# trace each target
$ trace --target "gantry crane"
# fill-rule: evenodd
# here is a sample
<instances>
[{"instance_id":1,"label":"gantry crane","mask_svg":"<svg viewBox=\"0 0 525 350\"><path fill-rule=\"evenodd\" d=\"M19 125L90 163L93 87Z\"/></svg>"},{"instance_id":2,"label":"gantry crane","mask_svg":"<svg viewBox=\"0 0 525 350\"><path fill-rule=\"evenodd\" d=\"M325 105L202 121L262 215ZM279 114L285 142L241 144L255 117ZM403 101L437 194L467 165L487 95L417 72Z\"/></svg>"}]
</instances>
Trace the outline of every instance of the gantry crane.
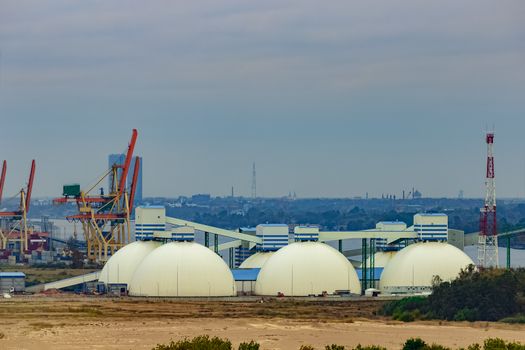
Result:
<instances>
[{"instance_id":1,"label":"gantry crane","mask_svg":"<svg viewBox=\"0 0 525 350\"><path fill-rule=\"evenodd\" d=\"M127 190L126 183L137 137L137 130L133 129L131 140L128 147L124 163L120 164L116 163L111 165L110 169L90 188L84 191L80 191L80 185L64 185L63 197L54 199L55 204L73 202L77 204L78 210L77 214L65 217L69 221L80 222L82 226L87 248L87 256L89 260L101 262L106 261L109 255L130 242L130 217L133 207L133 202L135 194L140 163L140 158L136 156L131 186ZM110 175L110 186L109 193L105 195L102 190L98 195L89 194L105 179Z\"/></svg>"},{"instance_id":2,"label":"gantry crane","mask_svg":"<svg viewBox=\"0 0 525 350\"><path fill-rule=\"evenodd\" d=\"M29 210L35 172L35 160L32 161L29 178L26 189L22 188L17 195L20 195L20 198L18 210L9 212L5 211L0 211L0 249L4 250L8 249L8 242L19 242L19 251L21 255L28 249L28 243L29 229L27 222L27 215ZM7 168L7 163L4 159L0 179L0 203L1 203Z\"/></svg>"}]
</instances>

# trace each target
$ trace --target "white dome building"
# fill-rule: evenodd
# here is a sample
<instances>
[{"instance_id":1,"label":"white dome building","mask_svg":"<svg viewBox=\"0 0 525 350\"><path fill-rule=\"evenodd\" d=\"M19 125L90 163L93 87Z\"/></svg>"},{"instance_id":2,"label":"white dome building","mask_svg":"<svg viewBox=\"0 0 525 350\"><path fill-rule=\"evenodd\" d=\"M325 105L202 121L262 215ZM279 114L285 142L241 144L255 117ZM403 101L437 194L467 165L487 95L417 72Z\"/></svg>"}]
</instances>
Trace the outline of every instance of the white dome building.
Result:
<instances>
[{"instance_id":1,"label":"white dome building","mask_svg":"<svg viewBox=\"0 0 525 350\"><path fill-rule=\"evenodd\" d=\"M255 289L255 295L276 295L281 292L286 296L304 296L326 292L332 294L337 290L349 290L353 293L360 293L360 283L356 271L345 256L327 244L316 242L295 242L280 249L271 256L262 267L257 278Z\"/></svg>"},{"instance_id":2,"label":"white dome building","mask_svg":"<svg viewBox=\"0 0 525 350\"><path fill-rule=\"evenodd\" d=\"M100 274L99 281L108 284L130 284L133 274L144 258L157 248L161 246L161 242L149 241L136 241L125 246L117 251L105 264Z\"/></svg>"},{"instance_id":3,"label":"white dome building","mask_svg":"<svg viewBox=\"0 0 525 350\"><path fill-rule=\"evenodd\" d=\"M200 244L192 242L173 242L161 246L145 258L135 272L129 287L129 294L133 296L188 297L231 296L236 296L235 282L232 273L224 261L214 252Z\"/></svg>"},{"instance_id":4,"label":"white dome building","mask_svg":"<svg viewBox=\"0 0 525 350\"><path fill-rule=\"evenodd\" d=\"M269 252L258 252L252 255L245 260L245 261L238 267L242 269L255 268L262 268L266 261L275 253L271 251L267 251Z\"/></svg>"},{"instance_id":5,"label":"white dome building","mask_svg":"<svg viewBox=\"0 0 525 350\"><path fill-rule=\"evenodd\" d=\"M397 253L386 266L381 276L380 283L380 288L382 292L387 294L398 293L409 293L430 292L432 283L434 276L438 276L444 281L448 281L456 278L462 269L474 263L463 251L447 243L437 242L425 242L412 244L404 248Z\"/></svg>"},{"instance_id":6,"label":"white dome building","mask_svg":"<svg viewBox=\"0 0 525 350\"><path fill-rule=\"evenodd\" d=\"M396 255L397 251L379 251L375 253L374 260L374 266L377 268L383 267L383 268L387 266L391 259ZM370 257L368 257L366 261L367 262L367 266L369 269L370 265ZM362 268L362 263L361 266Z\"/></svg>"}]
</instances>

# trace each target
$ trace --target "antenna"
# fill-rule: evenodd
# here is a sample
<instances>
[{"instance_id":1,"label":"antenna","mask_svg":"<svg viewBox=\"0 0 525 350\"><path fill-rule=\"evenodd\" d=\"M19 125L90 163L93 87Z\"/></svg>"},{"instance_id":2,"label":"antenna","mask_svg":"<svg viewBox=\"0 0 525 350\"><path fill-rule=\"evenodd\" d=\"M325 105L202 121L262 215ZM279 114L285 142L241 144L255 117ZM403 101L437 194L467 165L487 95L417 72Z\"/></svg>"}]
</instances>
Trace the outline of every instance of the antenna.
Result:
<instances>
[{"instance_id":1,"label":"antenna","mask_svg":"<svg viewBox=\"0 0 525 350\"><path fill-rule=\"evenodd\" d=\"M252 175L252 182L251 191L252 191L251 195L254 200L257 196L256 189L256 169L255 162L253 162Z\"/></svg>"},{"instance_id":2,"label":"antenna","mask_svg":"<svg viewBox=\"0 0 525 350\"><path fill-rule=\"evenodd\" d=\"M483 267L488 267L493 266L498 267L498 254L497 231L496 204L495 178L494 157L493 152L494 132L488 132L485 137L487 148L486 181L485 179L486 190L484 206L480 210L480 232L478 240L478 266Z\"/></svg>"}]
</instances>

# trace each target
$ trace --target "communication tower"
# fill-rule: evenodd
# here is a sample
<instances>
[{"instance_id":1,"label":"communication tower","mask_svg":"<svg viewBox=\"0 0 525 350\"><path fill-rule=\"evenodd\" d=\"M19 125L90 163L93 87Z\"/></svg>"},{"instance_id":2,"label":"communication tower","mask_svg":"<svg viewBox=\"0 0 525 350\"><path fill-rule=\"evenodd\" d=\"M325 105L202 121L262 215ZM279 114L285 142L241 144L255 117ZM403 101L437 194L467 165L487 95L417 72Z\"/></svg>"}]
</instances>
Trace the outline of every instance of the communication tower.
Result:
<instances>
[{"instance_id":1,"label":"communication tower","mask_svg":"<svg viewBox=\"0 0 525 350\"><path fill-rule=\"evenodd\" d=\"M496 203L495 180L495 174L493 148L494 137L494 133L486 133L487 154L486 175L485 183L486 187L485 201L484 205L481 209L480 218L480 231L478 243L478 266L485 267L498 266L498 253L497 230Z\"/></svg>"}]
</instances>

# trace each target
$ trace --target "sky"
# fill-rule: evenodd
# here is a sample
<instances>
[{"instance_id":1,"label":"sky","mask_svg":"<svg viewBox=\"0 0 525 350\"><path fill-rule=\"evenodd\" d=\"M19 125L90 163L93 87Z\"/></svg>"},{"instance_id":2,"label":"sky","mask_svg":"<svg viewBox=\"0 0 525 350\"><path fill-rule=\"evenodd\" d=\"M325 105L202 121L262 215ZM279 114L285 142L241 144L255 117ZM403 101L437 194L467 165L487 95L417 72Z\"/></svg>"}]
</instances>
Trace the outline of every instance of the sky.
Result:
<instances>
[{"instance_id":1,"label":"sky","mask_svg":"<svg viewBox=\"0 0 525 350\"><path fill-rule=\"evenodd\" d=\"M9 161L4 197L12 196L27 180L31 158L37 161L34 197L58 196L64 183L78 182L86 187L107 169L107 154L125 151L133 127L139 130L136 152L144 157L144 196L174 196L201 193L229 196L234 185L236 195L250 196L253 161L257 169L257 195L271 197L295 192L298 197L334 197L397 195L413 187L430 197L456 197L461 189L467 197L483 197L485 160L484 131L495 129L496 182L498 197L525 197L525 1L450 0L434 1L406 0L351 1L285 0L118 1L104 0L0 0L0 158Z\"/></svg>"}]
</instances>

